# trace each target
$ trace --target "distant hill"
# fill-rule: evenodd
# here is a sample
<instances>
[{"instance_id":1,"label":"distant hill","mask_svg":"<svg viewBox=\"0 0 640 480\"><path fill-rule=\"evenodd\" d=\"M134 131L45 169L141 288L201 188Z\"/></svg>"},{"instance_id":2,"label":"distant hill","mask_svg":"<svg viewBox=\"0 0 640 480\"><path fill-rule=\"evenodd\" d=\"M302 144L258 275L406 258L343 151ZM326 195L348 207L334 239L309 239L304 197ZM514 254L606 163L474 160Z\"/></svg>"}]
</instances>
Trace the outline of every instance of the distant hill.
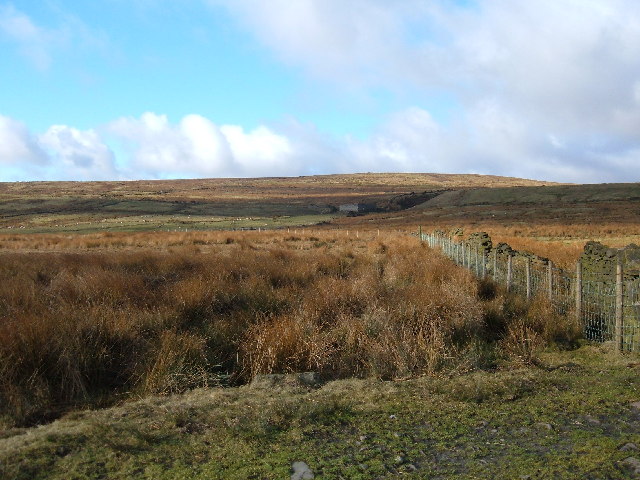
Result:
<instances>
[{"instance_id":1,"label":"distant hill","mask_svg":"<svg viewBox=\"0 0 640 480\"><path fill-rule=\"evenodd\" d=\"M395 211L412 207L449 190L484 188L529 187L558 184L508 177L481 175L377 173L296 177L122 181L100 182L28 182L0 183L0 231L18 229L26 233L55 231L84 232L106 230L142 230L196 228L207 229L278 227L326 222L336 217L339 205L349 203L375 204L380 210Z\"/></svg>"},{"instance_id":2,"label":"distant hill","mask_svg":"<svg viewBox=\"0 0 640 480\"><path fill-rule=\"evenodd\" d=\"M356 219L350 219L350 223L392 227L399 226L415 228L420 225L430 228L438 226L462 226L484 228L491 226L529 227L535 225L595 225L616 224L618 229L626 225L629 231L635 231L640 223L640 183L621 183L617 184L554 185L522 186L468 187L451 188L410 208L397 212L384 213Z\"/></svg>"}]
</instances>

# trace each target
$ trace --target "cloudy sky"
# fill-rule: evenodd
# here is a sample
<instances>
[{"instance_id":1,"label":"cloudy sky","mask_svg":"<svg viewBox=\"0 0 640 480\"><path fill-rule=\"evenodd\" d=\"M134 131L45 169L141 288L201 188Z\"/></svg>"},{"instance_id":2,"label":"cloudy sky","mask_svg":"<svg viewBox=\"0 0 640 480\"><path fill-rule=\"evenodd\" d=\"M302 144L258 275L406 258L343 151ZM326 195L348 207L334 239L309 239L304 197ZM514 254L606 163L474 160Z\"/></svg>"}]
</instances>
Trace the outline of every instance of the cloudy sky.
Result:
<instances>
[{"instance_id":1,"label":"cloudy sky","mask_svg":"<svg viewBox=\"0 0 640 480\"><path fill-rule=\"evenodd\" d=\"M0 0L0 181L282 176L361 172L415 172L482 173L571 182L640 181L640 3L636 0L392 0Z\"/></svg>"}]
</instances>

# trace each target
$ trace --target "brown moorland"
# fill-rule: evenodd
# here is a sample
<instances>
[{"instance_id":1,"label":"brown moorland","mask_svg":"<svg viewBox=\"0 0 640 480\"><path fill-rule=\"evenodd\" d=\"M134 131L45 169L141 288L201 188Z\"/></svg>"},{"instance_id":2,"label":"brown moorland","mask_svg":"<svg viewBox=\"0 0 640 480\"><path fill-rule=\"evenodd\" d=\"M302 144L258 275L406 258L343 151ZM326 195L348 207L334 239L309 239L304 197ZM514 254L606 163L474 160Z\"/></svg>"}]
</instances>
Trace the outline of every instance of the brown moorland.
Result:
<instances>
[{"instance_id":1,"label":"brown moorland","mask_svg":"<svg viewBox=\"0 0 640 480\"><path fill-rule=\"evenodd\" d=\"M554 258L576 256L586 239L597 238L616 245L638 236L638 184L589 186L504 187L500 178L491 186L442 175L432 197L412 205L427 188L427 175L334 176L335 189L321 186L326 178L302 179L219 180L230 188L209 201L189 197L203 181L131 182L104 184L3 184L0 205L0 472L2 478L286 478L292 462L305 458L320 478L395 478L402 473L417 479L429 475L483 478L525 478L530 476L619 478L628 472L629 442L639 445L637 412L627 406L638 399L637 357L615 354L606 347L583 346L580 329L569 317L557 317L544 298L526 302L478 279L410 236L420 225L427 229L489 231L498 240ZM276 377L286 384L236 386L264 373L287 373L317 371L328 384L311 387L287 383L298 376ZM350 217L332 211L337 203L356 201L388 205L388 211Z\"/></svg>"},{"instance_id":2,"label":"brown moorland","mask_svg":"<svg viewBox=\"0 0 640 480\"><path fill-rule=\"evenodd\" d=\"M565 185L504 187L482 188L463 188L451 190L412 208L398 212L380 213L348 219L338 219L334 223L345 228L360 229L370 227L414 231L421 227L428 231L439 229L449 233L461 229L466 234L479 231L487 231L495 242L505 242L519 250L526 250L554 260L557 264L568 265L576 261L587 241L596 240L614 247L620 247L633 243L640 243L640 183L621 184Z\"/></svg>"},{"instance_id":3,"label":"brown moorland","mask_svg":"<svg viewBox=\"0 0 640 480\"><path fill-rule=\"evenodd\" d=\"M181 392L190 388L246 381L261 373L315 371L327 378L361 377L402 378L429 373L491 367L502 358L530 362L546 341L575 341L579 334L573 325L557 322L542 305L526 306L499 292L480 288L472 275L407 235L346 237L343 232L296 236L285 233L218 233L203 238L201 233L138 234L134 249L105 245L62 252L4 252L0 266L0 402L5 425L38 423L75 407L108 405L131 396ZM537 339L522 350L522 336Z\"/></svg>"},{"instance_id":4,"label":"brown moorland","mask_svg":"<svg viewBox=\"0 0 640 480\"><path fill-rule=\"evenodd\" d=\"M43 233L63 231L71 233L85 233L105 230L114 231L201 229L268 228L320 223L336 218L339 205L349 203L362 203L379 205L381 209L395 209L403 207L394 204L394 199L416 197L408 205L413 205L423 199L453 188L541 185L551 183L505 177L473 175L417 174L358 174L354 175L332 175L288 178L170 180L115 182L32 182L0 183L0 232L16 229L31 233Z\"/></svg>"}]
</instances>

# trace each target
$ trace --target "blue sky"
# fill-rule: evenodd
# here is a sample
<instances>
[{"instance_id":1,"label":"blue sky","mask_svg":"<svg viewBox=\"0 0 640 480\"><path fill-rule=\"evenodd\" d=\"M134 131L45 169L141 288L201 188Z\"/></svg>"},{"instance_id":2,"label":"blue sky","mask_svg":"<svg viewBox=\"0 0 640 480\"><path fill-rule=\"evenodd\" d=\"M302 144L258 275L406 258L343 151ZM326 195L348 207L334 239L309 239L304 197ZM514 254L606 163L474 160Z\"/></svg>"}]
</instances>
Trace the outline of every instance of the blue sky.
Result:
<instances>
[{"instance_id":1,"label":"blue sky","mask_svg":"<svg viewBox=\"0 0 640 480\"><path fill-rule=\"evenodd\" d=\"M0 181L22 180L175 178L282 175L375 171L482 173L575 182L640 181L640 4L634 0L435 0L428 2L416 0L269 0L99 0L88 2L69 0L0 0Z\"/></svg>"}]
</instances>

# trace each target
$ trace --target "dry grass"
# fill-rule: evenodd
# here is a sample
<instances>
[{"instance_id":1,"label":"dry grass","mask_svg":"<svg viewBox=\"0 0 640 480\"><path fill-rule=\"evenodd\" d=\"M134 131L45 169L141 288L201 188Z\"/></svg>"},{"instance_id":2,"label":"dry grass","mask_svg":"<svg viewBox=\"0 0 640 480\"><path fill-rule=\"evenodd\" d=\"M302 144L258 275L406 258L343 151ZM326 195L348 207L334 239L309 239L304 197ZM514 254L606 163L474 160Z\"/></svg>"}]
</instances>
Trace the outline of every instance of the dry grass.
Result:
<instances>
[{"instance_id":1,"label":"dry grass","mask_svg":"<svg viewBox=\"0 0 640 480\"><path fill-rule=\"evenodd\" d=\"M471 274L410 237L364 232L356 238L341 233L245 233L143 234L126 236L109 234L81 237L41 236L14 237L12 250L5 248L0 265L0 411L6 425L37 423L77 406L110 404L121 399L153 393L173 393L200 386L245 382L259 373L315 370L328 378L358 377L400 378L452 369L464 370L495 365L499 345L517 318L523 318L544 339L553 337L528 314L528 307L513 308L502 294L487 295ZM518 356L506 346L504 352Z\"/></svg>"}]
</instances>

